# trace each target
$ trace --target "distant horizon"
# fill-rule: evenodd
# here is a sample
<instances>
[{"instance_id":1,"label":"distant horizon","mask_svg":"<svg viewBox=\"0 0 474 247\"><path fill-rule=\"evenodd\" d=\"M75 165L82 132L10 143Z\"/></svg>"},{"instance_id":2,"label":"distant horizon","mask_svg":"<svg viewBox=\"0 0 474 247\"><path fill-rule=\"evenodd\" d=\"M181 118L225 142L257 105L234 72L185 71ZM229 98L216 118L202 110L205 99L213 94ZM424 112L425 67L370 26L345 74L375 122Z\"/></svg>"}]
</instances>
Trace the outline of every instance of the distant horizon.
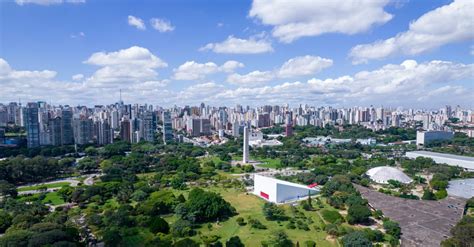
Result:
<instances>
[{"instance_id":1,"label":"distant horizon","mask_svg":"<svg viewBox=\"0 0 474 247\"><path fill-rule=\"evenodd\" d=\"M416 110L430 111L439 110L447 106L451 106L453 110L459 105L461 109L474 111L474 108L472 108L459 104L441 105L437 107L430 108L418 107L413 107L378 105L347 105L343 106L335 105L321 105L306 103L302 103L300 104L288 104L290 108L295 108L301 106L307 105L310 107L320 108L323 107L330 107L338 109L342 108L344 109L361 107L364 108L369 108L371 107L376 108L391 109L395 110L398 108L402 108L403 110L407 110L411 109ZM161 107L166 109L174 107L183 107L187 106L192 107L198 106L202 103L204 103L204 105L216 108L223 107L230 108L234 108L238 105L245 107L257 108L268 105L271 106L283 106L287 103L279 104L266 104L248 105L240 103L228 105L209 104L205 102L194 104L177 104L171 105L151 104L146 102L142 103L128 103L124 101L124 105L151 105L154 107ZM25 101L21 101L22 106L26 106L26 104L31 103L38 103L43 102L54 107L64 106L75 107L82 107L93 108L96 106L111 106L120 102L118 101L111 103L86 105L88 104L52 104L43 100L33 101ZM13 101L8 102L0 102L0 104L7 105L10 103L15 103L19 104L21 102Z\"/></svg>"},{"instance_id":2,"label":"distant horizon","mask_svg":"<svg viewBox=\"0 0 474 247\"><path fill-rule=\"evenodd\" d=\"M121 1L110 5L104 1L13 0L1 2L0 33L1 38L0 55L0 100L7 101L23 100L51 102L55 104L86 105L91 103L104 104L117 100L121 88L123 100L129 102L147 102L163 106L199 104L202 100L214 105L234 105L238 103L251 105L288 103L292 105L303 104L344 106L357 105L384 105L396 107L435 108L449 104L474 108L474 5L474 1L465 0L421 1L399 1L395 0L365 1L353 4L347 1L318 1L300 0L288 2L283 0L211 1L132 1Z\"/></svg>"}]
</instances>

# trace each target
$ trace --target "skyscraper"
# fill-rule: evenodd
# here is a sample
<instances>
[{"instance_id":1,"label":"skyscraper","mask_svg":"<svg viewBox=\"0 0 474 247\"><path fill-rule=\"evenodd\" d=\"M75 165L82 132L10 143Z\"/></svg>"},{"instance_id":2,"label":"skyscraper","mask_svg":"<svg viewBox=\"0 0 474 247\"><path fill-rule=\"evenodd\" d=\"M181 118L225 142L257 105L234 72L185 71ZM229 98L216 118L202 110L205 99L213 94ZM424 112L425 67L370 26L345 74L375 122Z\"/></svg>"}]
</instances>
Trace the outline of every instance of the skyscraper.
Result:
<instances>
[{"instance_id":1,"label":"skyscraper","mask_svg":"<svg viewBox=\"0 0 474 247\"><path fill-rule=\"evenodd\" d=\"M145 141L149 142L153 142L154 141L154 137L155 131L153 128L153 116L152 112L145 112L143 115L142 123L141 128L142 126L142 137Z\"/></svg>"},{"instance_id":2,"label":"skyscraper","mask_svg":"<svg viewBox=\"0 0 474 247\"><path fill-rule=\"evenodd\" d=\"M127 119L129 118L123 118L120 124L120 130L121 140L128 142L131 142L131 125L129 120Z\"/></svg>"},{"instance_id":3,"label":"skyscraper","mask_svg":"<svg viewBox=\"0 0 474 247\"><path fill-rule=\"evenodd\" d=\"M39 130L38 109L38 104L36 103L28 103L27 105L26 114L26 118L27 140L27 144L28 148L30 148L39 147L40 143L39 142Z\"/></svg>"},{"instance_id":4,"label":"skyscraper","mask_svg":"<svg viewBox=\"0 0 474 247\"><path fill-rule=\"evenodd\" d=\"M49 121L49 129L51 145L58 146L60 146L62 142L61 122L61 117L57 117L52 119Z\"/></svg>"},{"instance_id":5,"label":"skyscraper","mask_svg":"<svg viewBox=\"0 0 474 247\"><path fill-rule=\"evenodd\" d=\"M93 133L93 124L91 119L75 119L74 121L73 119L74 139L76 144L82 145L90 143L92 141Z\"/></svg>"},{"instance_id":6,"label":"skyscraper","mask_svg":"<svg viewBox=\"0 0 474 247\"><path fill-rule=\"evenodd\" d=\"M172 140L173 136L172 131L172 126L171 115L169 111L163 111L162 115L163 127L162 129L163 133L163 141L166 145L167 141L168 141Z\"/></svg>"},{"instance_id":7,"label":"skyscraper","mask_svg":"<svg viewBox=\"0 0 474 247\"><path fill-rule=\"evenodd\" d=\"M243 158L242 162L245 164L249 162L249 131L248 126L245 126L244 129L243 149Z\"/></svg>"},{"instance_id":8,"label":"skyscraper","mask_svg":"<svg viewBox=\"0 0 474 247\"><path fill-rule=\"evenodd\" d=\"M61 124L61 133L62 131L61 143L62 145L66 145L73 144L74 140L74 138L72 124L73 113L72 113L71 109L67 108L62 111Z\"/></svg>"}]
</instances>

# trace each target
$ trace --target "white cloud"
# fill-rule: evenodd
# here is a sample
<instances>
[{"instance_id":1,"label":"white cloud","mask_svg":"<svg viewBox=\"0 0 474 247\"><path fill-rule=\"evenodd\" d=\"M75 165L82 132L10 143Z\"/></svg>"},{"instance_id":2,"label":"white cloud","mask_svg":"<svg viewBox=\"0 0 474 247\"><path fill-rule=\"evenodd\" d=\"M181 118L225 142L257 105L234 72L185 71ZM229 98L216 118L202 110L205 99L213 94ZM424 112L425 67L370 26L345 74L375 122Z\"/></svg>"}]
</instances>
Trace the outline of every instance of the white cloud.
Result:
<instances>
[{"instance_id":1,"label":"white cloud","mask_svg":"<svg viewBox=\"0 0 474 247\"><path fill-rule=\"evenodd\" d=\"M84 63L101 66L116 65L132 65L143 66L153 68L160 68L167 67L167 63L162 60L154 55L147 49L142 47L136 46L132 46L132 47L114 52L97 52L91 55Z\"/></svg>"},{"instance_id":2,"label":"white cloud","mask_svg":"<svg viewBox=\"0 0 474 247\"><path fill-rule=\"evenodd\" d=\"M74 38L73 39L85 37L85 33L84 32L80 32L76 34L76 33L70 35L70 38Z\"/></svg>"},{"instance_id":3,"label":"white cloud","mask_svg":"<svg viewBox=\"0 0 474 247\"><path fill-rule=\"evenodd\" d=\"M42 0L15 0L16 4L20 5L21 6L27 4L34 4L46 6L52 5L56 5L64 3L79 4L87 2L84 0Z\"/></svg>"},{"instance_id":4,"label":"white cloud","mask_svg":"<svg viewBox=\"0 0 474 247\"><path fill-rule=\"evenodd\" d=\"M256 70L244 75L238 74L236 73L232 74L227 77L227 82L234 84L250 86L256 86L259 84L270 81L275 78L274 77L274 73L273 73L269 71L262 71Z\"/></svg>"},{"instance_id":5,"label":"white cloud","mask_svg":"<svg viewBox=\"0 0 474 247\"><path fill-rule=\"evenodd\" d=\"M91 55L84 63L102 67L86 80L90 86L103 87L113 87L117 84L135 83L139 82L156 80L158 74L154 69L167 67L167 63L162 60L153 54L146 48L135 46L130 47L130 48L108 53L104 52L98 52Z\"/></svg>"},{"instance_id":6,"label":"white cloud","mask_svg":"<svg viewBox=\"0 0 474 247\"><path fill-rule=\"evenodd\" d=\"M373 59L380 59L391 56L400 54L409 55L415 55L429 51L450 43L460 42L474 39L474 1L470 0L457 0L449 4L438 8L425 14L410 24L408 30L386 40L381 40L368 44L357 45L351 49L350 56L355 64L363 63Z\"/></svg>"},{"instance_id":7,"label":"white cloud","mask_svg":"<svg viewBox=\"0 0 474 247\"><path fill-rule=\"evenodd\" d=\"M257 86L266 82L279 78L292 78L296 77L301 76L313 75L328 67L332 66L333 62L331 59L323 58L317 56L313 56L307 55L292 58L288 60L278 69L271 71L261 71L257 70L244 75L236 73L232 74L227 77L227 82L235 84L251 86Z\"/></svg>"},{"instance_id":8,"label":"white cloud","mask_svg":"<svg viewBox=\"0 0 474 247\"><path fill-rule=\"evenodd\" d=\"M234 71L239 68L243 68L244 66L244 64L234 60L230 60L226 62L221 66L220 65L220 70L224 71L225 72L230 73Z\"/></svg>"},{"instance_id":9,"label":"white cloud","mask_svg":"<svg viewBox=\"0 0 474 247\"><path fill-rule=\"evenodd\" d=\"M82 74L76 74L72 76L72 80L77 81L79 81L83 79L84 77L84 75Z\"/></svg>"},{"instance_id":10,"label":"white cloud","mask_svg":"<svg viewBox=\"0 0 474 247\"><path fill-rule=\"evenodd\" d=\"M286 103L295 104L320 102L318 104L343 105L366 105L373 104L415 106L424 103L431 107L440 104L472 104L472 88L466 88L456 82L470 81L474 79L474 64L463 64L444 61L432 61L419 64L413 60L407 60L400 64L389 64L372 71L362 71L353 75L344 75L339 77L322 79L314 78L310 79L305 82L287 82L273 86L254 87L255 84L242 84L236 89L226 89L211 97L216 102L225 102L240 103L244 101L248 104L282 104ZM448 84L440 87L439 84Z\"/></svg>"},{"instance_id":11,"label":"white cloud","mask_svg":"<svg viewBox=\"0 0 474 247\"><path fill-rule=\"evenodd\" d=\"M278 72L279 77L286 78L293 77L297 76L310 75L317 73L326 68L331 67L333 63L332 59L322 58L318 56L313 56L307 55L305 56L295 57L290 59L284 63L281 67Z\"/></svg>"},{"instance_id":12,"label":"white cloud","mask_svg":"<svg viewBox=\"0 0 474 247\"><path fill-rule=\"evenodd\" d=\"M272 52L273 48L270 41L264 38L255 37L251 37L248 39L242 39L230 36L224 41L219 43L209 43L203 47L198 50L203 51L211 50L216 53L239 54L254 54Z\"/></svg>"},{"instance_id":13,"label":"white cloud","mask_svg":"<svg viewBox=\"0 0 474 247\"><path fill-rule=\"evenodd\" d=\"M290 43L299 38L309 36L317 36L326 33L333 33L354 34L367 31L376 25L383 24L391 20L392 15L384 11L384 7L390 2L387 0L367 0L357 1L337 0L325 1L303 0L254 0L248 16L259 19L263 24L273 26L272 35L281 41L286 43Z\"/></svg>"},{"instance_id":14,"label":"white cloud","mask_svg":"<svg viewBox=\"0 0 474 247\"><path fill-rule=\"evenodd\" d=\"M143 20L140 18L130 15L128 17L128 24L131 26L133 26L140 30L145 30L146 28L146 27Z\"/></svg>"},{"instance_id":15,"label":"white cloud","mask_svg":"<svg viewBox=\"0 0 474 247\"><path fill-rule=\"evenodd\" d=\"M218 65L212 62L202 63L198 63L194 61L187 61L176 69L172 70L174 71L173 79L180 80L192 80L203 79L206 75L216 73L218 70Z\"/></svg>"},{"instance_id":16,"label":"white cloud","mask_svg":"<svg viewBox=\"0 0 474 247\"><path fill-rule=\"evenodd\" d=\"M160 32L169 32L174 30L175 28L176 27L172 26L170 22L166 20L157 18L153 18L149 20L151 24L154 29L159 31Z\"/></svg>"},{"instance_id":17,"label":"white cloud","mask_svg":"<svg viewBox=\"0 0 474 247\"><path fill-rule=\"evenodd\" d=\"M244 67L244 64L234 60L230 60L222 64L224 65L219 66L213 62L200 63L193 61L187 61L175 69L173 69L174 74L173 74L172 78L178 80L193 80L204 79L208 75L220 72L230 73L234 71L238 68Z\"/></svg>"}]
</instances>

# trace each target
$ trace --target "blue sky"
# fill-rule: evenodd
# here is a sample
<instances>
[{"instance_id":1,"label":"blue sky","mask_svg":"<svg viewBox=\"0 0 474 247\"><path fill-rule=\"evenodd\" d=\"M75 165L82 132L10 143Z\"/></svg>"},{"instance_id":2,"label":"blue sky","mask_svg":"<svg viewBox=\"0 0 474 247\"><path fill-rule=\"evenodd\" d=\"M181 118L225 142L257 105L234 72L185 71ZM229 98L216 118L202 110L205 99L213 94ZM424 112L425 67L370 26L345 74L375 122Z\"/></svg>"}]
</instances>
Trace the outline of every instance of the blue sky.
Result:
<instances>
[{"instance_id":1,"label":"blue sky","mask_svg":"<svg viewBox=\"0 0 474 247\"><path fill-rule=\"evenodd\" d=\"M348 106L355 105L387 105L437 108L447 103L472 107L474 73L473 56L474 9L472 1L369 1L357 3L350 2L261 0L251 1L120 1L76 0L72 3L67 0L19 0L1 2L0 29L0 84L9 89L0 91L1 101L18 100L44 100L59 104L112 104L117 98L119 89L123 90L124 99L130 103L150 103L164 105L196 104L202 101L213 104L299 104ZM167 30L156 30L150 22L154 17L169 26ZM228 61L233 61L228 69L222 65Z\"/></svg>"}]
</instances>

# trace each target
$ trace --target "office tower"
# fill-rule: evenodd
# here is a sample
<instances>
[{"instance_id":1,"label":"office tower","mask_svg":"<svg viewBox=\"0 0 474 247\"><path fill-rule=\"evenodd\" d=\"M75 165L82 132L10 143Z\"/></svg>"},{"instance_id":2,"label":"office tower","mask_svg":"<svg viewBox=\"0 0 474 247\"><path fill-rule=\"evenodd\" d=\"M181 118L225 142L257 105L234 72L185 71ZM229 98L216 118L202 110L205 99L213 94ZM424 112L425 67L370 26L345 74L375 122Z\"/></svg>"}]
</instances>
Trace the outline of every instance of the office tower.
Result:
<instances>
[{"instance_id":1,"label":"office tower","mask_svg":"<svg viewBox=\"0 0 474 247\"><path fill-rule=\"evenodd\" d=\"M0 128L0 144L4 144L5 142L5 130L4 128Z\"/></svg>"},{"instance_id":2,"label":"office tower","mask_svg":"<svg viewBox=\"0 0 474 247\"><path fill-rule=\"evenodd\" d=\"M61 142L62 145L69 145L74 143L74 137L73 133L72 122L73 114L71 109L66 109L62 111L61 124L61 131L62 135Z\"/></svg>"},{"instance_id":3,"label":"office tower","mask_svg":"<svg viewBox=\"0 0 474 247\"><path fill-rule=\"evenodd\" d=\"M129 120L127 119L129 118L123 118L120 124L120 132L121 140L128 142L131 142L131 125Z\"/></svg>"},{"instance_id":4,"label":"office tower","mask_svg":"<svg viewBox=\"0 0 474 247\"><path fill-rule=\"evenodd\" d=\"M73 128L75 144L83 145L91 142L93 138L93 124L92 119L76 119L74 120L73 121Z\"/></svg>"},{"instance_id":5,"label":"office tower","mask_svg":"<svg viewBox=\"0 0 474 247\"><path fill-rule=\"evenodd\" d=\"M6 127L8 122L8 114L6 109L0 106L0 127Z\"/></svg>"},{"instance_id":6,"label":"office tower","mask_svg":"<svg viewBox=\"0 0 474 247\"><path fill-rule=\"evenodd\" d=\"M56 117L52 119L50 119L49 124L50 141L51 145L58 146L60 146L62 142L61 122L61 117Z\"/></svg>"},{"instance_id":7,"label":"office tower","mask_svg":"<svg viewBox=\"0 0 474 247\"><path fill-rule=\"evenodd\" d=\"M118 129L119 127L119 112L117 110L113 110L111 113L111 128L114 129Z\"/></svg>"},{"instance_id":8,"label":"office tower","mask_svg":"<svg viewBox=\"0 0 474 247\"><path fill-rule=\"evenodd\" d=\"M210 120L208 119L198 119L200 120L199 125L200 126L199 131L199 135L207 135L211 134L211 127Z\"/></svg>"},{"instance_id":9,"label":"office tower","mask_svg":"<svg viewBox=\"0 0 474 247\"><path fill-rule=\"evenodd\" d=\"M143 140L147 141L148 142L152 142L154 141L154 137L155 131L153 128L153 116L152 112L145 112L143 115L142 121L141 122L141 126L142 130L141 131Z\"/></svg>"},{"instance_id":10,"label":"office tower","mask_svg":"<svg viewBox=\"0 0 474 247\"><path fill-rule=\"evenodd\" d=\"M113 143L113 129L110 128L110 124L105 120L103 120L95 123L96 127L95 126L97 142L100 145L106 145L112 143Z\"/></svg>"},{"instance_id":11,"label":"office tower","mask_svg":"<svg viewBox=\"0 0 474 247\"><path fill-rule=\"evenodd\" d=\"M293 136L293 128L291 124L286 124L285 129L285 131L286 137L290 137Z\"/></svg>"},{"instance_id":12,"label":"office tower","mask_svg":"<svg viewBox=\"0 0 474 247\"><path fill-rule=\"evenodd\" d=\"M249 130L248 126L245 126L244 129L243 133L244 137L243 142L243 158L242 162L245 164L249 162Z\"/></svg>"},{"instance_id":13,"label":"office tower","mask_svg":"<svg viewBox=\"0 0 474 247\"><path fill-rule=\"evenodd\" d=\"M15 123L18 121L16 120L18 113L17 115L18 110L18 106L16 102L11 102L7 107L7 121L10 123Z\"/></svg>"},{"instance_id":14,"label":"office tower","mask_svg":"<svg viewBox=\"0 0 474 247\"><path fill-rule=\"evenodd\" d=\"M237 121L233 123L232 128L232 135L235 137L239 137L240 135L240 127L238 122Z\"/></svg>"},{"instance_id":15,"label":"office tower","mask_svg":"<svg viewBox=\"0 0 474 247\"><path fill-rule=\"evenodd\" d=\"M36 103L29 103L27 104L26 115L26 120L27 140L27 144L28 148L32 148L39 147L40 143L39 140L39 130L38 109L38 104Z\"/></svg>"},{"instance_id":16,"label":"office tower","mask_svg":"<svg viewBox=\"0 0 474 247\"><path fill-rule=\"evenodd\" d=\"M169 141L173 139L172 127L171 114L169 111L164 111L162 114L163 128L162 126L163 136L163 142L166 144L168 140Z\"/></svg>"}]
</instances>

